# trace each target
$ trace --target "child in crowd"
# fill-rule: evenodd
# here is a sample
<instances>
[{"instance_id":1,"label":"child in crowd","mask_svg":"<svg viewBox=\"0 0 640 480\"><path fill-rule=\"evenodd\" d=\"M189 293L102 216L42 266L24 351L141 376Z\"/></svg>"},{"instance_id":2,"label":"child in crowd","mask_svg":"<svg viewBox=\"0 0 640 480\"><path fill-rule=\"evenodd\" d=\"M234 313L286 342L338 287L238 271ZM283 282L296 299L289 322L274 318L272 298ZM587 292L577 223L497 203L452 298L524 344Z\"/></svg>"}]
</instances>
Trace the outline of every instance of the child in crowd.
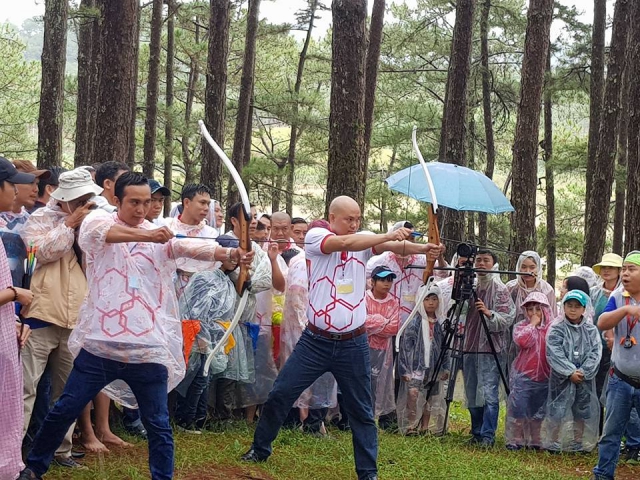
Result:
<instances>
[{"instance_id":1,"label":"child in crowd","mask_svg":"<svg viewBox=\"0 0 640 480\"><path fill-rule=\"evenodd\" d=\"M598 369L602 351L602 345L597 327L585 319L585 313L589 300L588 295L579 290L570 290L563 299L564 318L550 328L547 340L547 357L551 370L549 385L548 410L548 442L547 449L552 452L570 451L577 452L591 451L595 447L598 435L599 415L598 401L595 388L595 377ZM561 430L568 430L568 443L561 435Z\"/></svg>"},{"instance_id":2,"label":"child in crowd","mask_svg":"<svg viewBox=\"0 0 640 480\"><path fill-rule=\"evenodd\" d=\"M514 326L513 341L518 350L517 356L510 370L510 394L507 404L507 414L505 432L507 449L518 450L525 447L536 449L542 448L541 429L545 414L545 403L547 399L550 369L546 356L546 335L552 320L551 309L547 296L541 292L532 292L522 302L521 308L526 317Z\"/></svg>"},{"instance_id":3,"label":"child in crowd","mask_svg":"<svg viewBox=\"0 0 640 480\"><path fill-rule=\"evenodd\" d=\"M424 433L442 434L444 426L445 404L444 398L445 388L444 382L449 378L449 365L448 356L443 362L435 382L431 384L440 355L444 336L442 323L445 319L444 302L441 290L437 285L431 285L419 310L419 315L415 316L402 334L398 359L398 370L402 380L398 396L398 407L397 414L400 433L409 435Z\"/></svg>"},{"instance_id":4,"label":"child in crowd","mask_svg":"<svg viewBox=\"0 0 640 480\"><path fill-rule=\"evenodd\" d=\"M392 337L397 333L400 319L399 314L399 306L397 301L389 292L396 276L387 266L377 266L371 273L372 288L366 292L365 298L367 311L366 322L370 351L372 391L374 410L374 416L378 418L395 410L393 364Z\"/></svg>"}]
</instances>

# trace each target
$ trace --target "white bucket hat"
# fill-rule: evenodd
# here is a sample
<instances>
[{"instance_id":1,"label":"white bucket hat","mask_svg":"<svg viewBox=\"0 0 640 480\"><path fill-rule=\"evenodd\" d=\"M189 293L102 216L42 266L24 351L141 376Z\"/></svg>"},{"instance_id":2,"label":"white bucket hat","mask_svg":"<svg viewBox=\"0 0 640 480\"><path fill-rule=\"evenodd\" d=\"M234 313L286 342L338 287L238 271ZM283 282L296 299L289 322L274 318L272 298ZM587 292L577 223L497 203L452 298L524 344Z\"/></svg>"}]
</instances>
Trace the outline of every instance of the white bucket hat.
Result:
<instances>
[{"instance_id":1,"label":"white bucket hat","mask_svg":"<svg viewBox=\"0 0 640 480\"><path fill-rule=\"evenodd\" d=\"M104 189L94 183L88 170L81 168L62 173L59 177L59 186L50 196L56 200L68 202L76 199L88 194L97 195L101 194Z\"/></svg>"}]
</instances>

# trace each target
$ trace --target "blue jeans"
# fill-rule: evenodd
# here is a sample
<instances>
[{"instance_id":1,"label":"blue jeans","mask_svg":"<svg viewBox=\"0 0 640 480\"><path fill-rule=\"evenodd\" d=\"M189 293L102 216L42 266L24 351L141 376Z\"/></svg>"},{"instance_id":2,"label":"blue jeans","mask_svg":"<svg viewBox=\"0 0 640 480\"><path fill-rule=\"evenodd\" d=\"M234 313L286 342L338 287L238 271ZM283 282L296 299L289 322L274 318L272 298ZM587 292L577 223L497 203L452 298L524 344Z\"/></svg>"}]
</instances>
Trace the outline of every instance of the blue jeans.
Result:
<instances>
[{"instance_id":1,"label":"blue jeans","mask_svg":"<svg viewBox=\"0 0 640 480\"><path fill-rule=\"evenodd\" d=\"M167 390L168 372L164 365L148 363L144 364L127 364L95 356L82 349L75 361L63 393L46 418L33 443L32 449L27 457L26 464L36 475L42 475L47 471L56 450L61 443L68 429L89 402L107 385L118 378L125 381L131 388L138 401L142 421L148 432L149 446L149 464L153 480L169 480L173 477L174 447L167 403Z\"/></svg>"},{"instance_id":2,"label":"blue jeans","mask_svg":"<svg viewBox=\"0 0 640 480\"><path fill-rule=\"evenodd\" d=\"M614 375L610 376L607 388L606 407L606 414L603 435L599 443L599 452L598 465L594 468L593 473L602 477L613 479L620 453L620 442L629 422L631 413L633 409L640 414L640 389L635 389L630 385Z\"/></svg>"},{"instance_id":3,"label":"blue jeans","mask_svg":"<svg viewBox=\"0 0 640 480\"><path fill-rule=\"evenodd\" d=\"M201 355L201 362L199 368L188 387L186 398L178 393L177 398L175 416L177 423L183 427L193 427L196 421L206 417L206 401L208 382L208 376L204 376L204 369L207 355ZM200 401L204 396L205 402ZM202 410L204 407L204 413Z\"/></svg>"},{"instance_id":4,"label":"blue jeans","mask_svg":"<svg viewBox=\"0 0 640 480\"><path fill-rule=\"evenodd\" d=\"M624 435L626 440L625 445L627 449L636 449L640 450L640 417L637 410L632 410L626 430Z\"/></svg>"},{"instance_id":5,"label":"blue jeans","mask_svg":"<svg viewBox=\"0 0 640 480\"><path fill-rule=\"evenodd\" d=\"M498 425L499 411L499 391L500 375L493 355L469 353L464 355L463 364L463 373L465 389L472 425L471 432L476 439L491 443L495 442L495 434Z\"/></svg>"},{"instance_id":6,"label":"blue jeans","mask_svg":"<svg viewBox=\"0 0 640 480\"><path fill-rule=\"evenodd\" d=\"M371 392L371 370L369 356L369 347L366 333L350 340L336 341L327 339L305 329L293 352L278 375L273 388L264 407L254 435L253 448L259 458L266 459L272 452L272 443L276 437L293 404L304 390L325 372L332 372L342 392L345 408L351 426L356 470L359 479L362 480L377 474L377 456L378 444L377 429L374 419Z\"/></svg>"}]
</instances>

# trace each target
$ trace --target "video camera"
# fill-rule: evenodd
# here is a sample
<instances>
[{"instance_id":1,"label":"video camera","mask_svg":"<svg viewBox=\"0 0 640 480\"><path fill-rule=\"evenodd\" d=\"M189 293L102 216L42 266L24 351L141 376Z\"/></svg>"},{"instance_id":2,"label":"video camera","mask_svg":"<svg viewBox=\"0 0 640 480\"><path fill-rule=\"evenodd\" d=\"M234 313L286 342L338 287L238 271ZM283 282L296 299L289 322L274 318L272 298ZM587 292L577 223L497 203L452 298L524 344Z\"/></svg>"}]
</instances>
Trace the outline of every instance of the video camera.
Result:
<instances>
[{"instance_id":1,"label":"video camera","mask_svg":"<svg viewBox=\"0 0 640 480\"><path fill-rule=\"evenodd\" d=\"M451 299L457 303L470 299L475 291L476 269L474 268L475 260L478 250L476 245L464 243L460 243L457 248L456 252L459 258L466 258L462 266L455 265L454 277L454 281L452 290Z\"/></svg>"}]
</instances>

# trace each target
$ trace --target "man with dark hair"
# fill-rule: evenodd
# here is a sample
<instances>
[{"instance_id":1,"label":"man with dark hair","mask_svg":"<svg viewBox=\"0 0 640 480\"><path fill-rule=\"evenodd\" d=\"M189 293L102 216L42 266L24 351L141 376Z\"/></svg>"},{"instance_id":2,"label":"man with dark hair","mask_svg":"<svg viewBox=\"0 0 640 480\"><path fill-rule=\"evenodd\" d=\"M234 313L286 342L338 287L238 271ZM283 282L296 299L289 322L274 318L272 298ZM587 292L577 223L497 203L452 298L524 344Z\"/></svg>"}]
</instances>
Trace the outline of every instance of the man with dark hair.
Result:
<instances>
[{"instance_id":1,"label":"man with dark hair","mask_svg":"<svg viewBox=\"0 0 640 480\"><path fill-rule=\"evenodd\" d=\"M50 176L40 176L38 184L38 197L33 208L29 210L29 213L33 213L34 211L47 205L51 194L58 186L60 174L67 171L64 167L55 167L49 168Z\"/></svg>"},{"instance_id":2,"label":"man with dark hair","mask_svg":"<svg viewBox=\"0 0 640 480\"><path fill-rule=\"evenodd\" d=\"M254 255L239 249L219 249L214 242L194 245L191 240L174 239L173 233L166 227L157 228L145 219L152 199L147 179L141 174L126 172L117 179L114 190L117 212L110 215L89 215L81 225L78 242L86 256L88 292L80 311L78 325L69 340L69 348L76 358L63 394L49 414L35 439L19 480L40 479L47 471L54 454L66 431L88 402L102 389L125 404L130 404L134 393L139 402L140 412L149 437L149 464L153 480L168 480L173 478L173 459L174 449L167 402L167 391L175 387L184 375L185 369L176 298L171 282L174 259L184 257L220 262L230 257L238 263L250 264Z\"/></svg>"},{"instance_id":3,"label":"man with dark hair","mask_svg":"<svg viewBox=\"0 0 640 480\"><path fill-rule=\"evenodd\" d=\"M113 161L109 161L101 164L96 168L95 181L97 185L103 188L102 197L97 197L94 200L98 208L104 210L108 213L113 213L116 209L115 205L114 192L115 184L118 178L124 173L131 171L125 163Z\"/></svg>"},{"instance_id":4,"label":"man with dark hair","mask_svg":"<svg viewBox=\"0 0 640 480\"><path fill-rule=\"evenodd\" d=\"M308 230L308 224L306 220L300 217L294 217L291 221L291 235L294 240L299 248L304 249L304 239L306 234Z\"/></svg>"},{"instance_id":5,"label":"man with dark hair","mask_svg":"<svg viewBox=\"0 0 640 480\"><path fill-rule=\"evenodd\" d=\"M171 196L170 190L154 179L148 179L152 197L151 206L147 215L147 220L161 227L164 223L160 218L164 205L165 198Z\"/></svg>"}]
</instances>

